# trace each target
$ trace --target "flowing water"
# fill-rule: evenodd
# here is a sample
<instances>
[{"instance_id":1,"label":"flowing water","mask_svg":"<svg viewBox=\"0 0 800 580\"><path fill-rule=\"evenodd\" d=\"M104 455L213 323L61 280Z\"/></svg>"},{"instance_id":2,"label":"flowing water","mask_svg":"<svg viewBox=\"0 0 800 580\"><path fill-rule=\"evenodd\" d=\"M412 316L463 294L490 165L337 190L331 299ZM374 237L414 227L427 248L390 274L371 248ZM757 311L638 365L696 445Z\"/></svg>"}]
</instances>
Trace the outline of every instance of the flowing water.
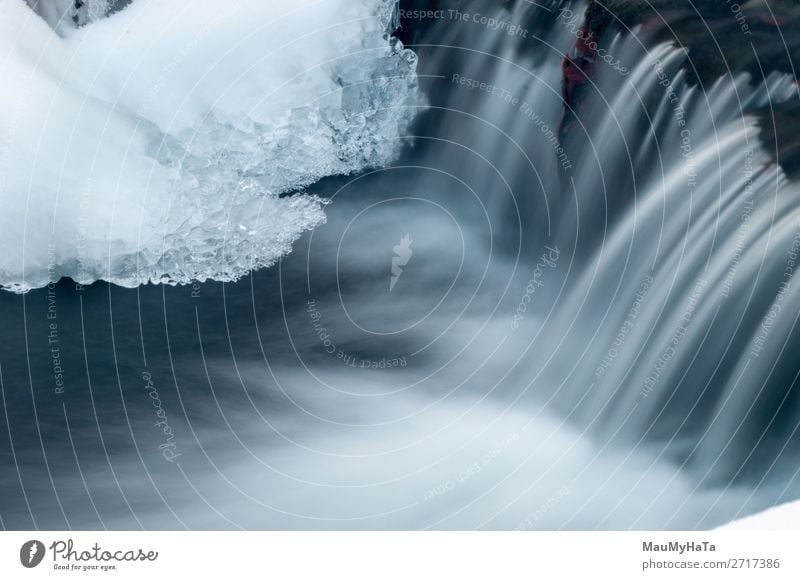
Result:
<instances>
[{"instance_id":1,"label":"flowing water","mask_svg":"<svg viewBox=\"0 0 800 580\"><path fill-rule=\"evenodd\" d=\"M3 487L0 515L6 528L185 528L366 529L451 528L550 529L707 528L797 496L797 308L800 285L794 278L800 247L797 189L763 153L749 109L797 97L794 82L776 75L753 81L744 76L728 76L703 89L686 83L685 54L670 45L646 46L632 34L610 40L606 52L626 69L600 63L578 108L564 112L561 57L576 44L575 27L554 8L520 1L510 10L479 0L446 10L418 41L418 79L426 98L396 163L355 176L323 179L310 192L327 199L327 223L305 234L279 263L236 282L125 289L103 283L81 288L68 280L22 295L2 294Z\"/></svg>"}]
</instances>

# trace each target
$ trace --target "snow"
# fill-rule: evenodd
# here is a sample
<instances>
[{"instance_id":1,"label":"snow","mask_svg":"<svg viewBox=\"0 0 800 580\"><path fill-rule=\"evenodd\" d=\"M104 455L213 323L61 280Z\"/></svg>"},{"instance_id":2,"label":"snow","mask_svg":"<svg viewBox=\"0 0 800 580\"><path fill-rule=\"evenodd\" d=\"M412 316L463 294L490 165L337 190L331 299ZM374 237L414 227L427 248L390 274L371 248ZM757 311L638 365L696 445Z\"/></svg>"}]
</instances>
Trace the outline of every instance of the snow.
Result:
<instances>
[{"instance_id":1,"label":"snow","mask_svg":"<svg viewBox=\"0 0 800 580\"><path fill-rule=\"evenodd\" d=\"M386 34L396 8L391 0L232 0L223 4L210 0L136 0L122 10L81 27L38 7L42 19L22 0L0 0L0 202L5 226L0 232L0 286L21 292L67 276L85 284L101 278L129 288L146 282L185 283L194 280L235 280L254 268L269 266L288 251L301 233L324 223L324 201L302 193L302 188L328 175L351 173L392 162L402 145L404 132L420 104L416 84L416 56ZM52 9L62 8L60 0L49 0Z\"/></svg>"},{"instance_id":2,"label":"snow","mask_svg":"<svg viewBox=\"0 0 800 580\"><path fill-rule=\"evenodd\" d=\"M795 531L800 530L800 501L796 501L773 507L757 514L737 520L719 528L717 530L726 531Z\"/></svg>"}]
</instances>

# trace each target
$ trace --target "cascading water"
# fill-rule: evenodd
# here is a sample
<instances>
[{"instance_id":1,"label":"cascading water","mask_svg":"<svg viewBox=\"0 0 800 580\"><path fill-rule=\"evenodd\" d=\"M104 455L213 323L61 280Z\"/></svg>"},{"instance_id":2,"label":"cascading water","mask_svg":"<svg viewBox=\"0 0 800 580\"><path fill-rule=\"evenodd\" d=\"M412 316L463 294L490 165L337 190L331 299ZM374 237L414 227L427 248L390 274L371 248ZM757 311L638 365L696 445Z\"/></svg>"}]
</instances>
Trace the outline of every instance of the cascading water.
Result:
<instances>
[{"instance_id":1,"label":"cascading water","mask_svg":"<svg viewBox=\"0 0 800 580\"><path fill-rule=\"evenodd\" d=\"M468 183L481 183L501 238L521 230L529 259L545 241L570 257L570 271L548 285L559 290L532 302L537 327L521 367L537 372L536 391L545 392L555 406L603 438L663 446L667 455L691 467L702 479L725 480L733 474L770 472L788 460L798 418L792 388L790 347L795 321L788 306L796 301L793 279L799 236L794 187L761 150L754 118L747 112L798 97L793 79L773 73L759 83L744 75L722 77L705 90L685 83L685 52L665 43L647 51L639 38L618 36L605 49L615 66L602 62L590 80L592 92L580 104L580 112L565 133L560 58L574 45L582 10L541 8L519 2L512 12L501 10L484 14L507 34L488 33L477 25L465 35L445 39L430 67L455 83L467 77L467 90L444 91L443 107L453 119L473 114L477 120L441 122L449 137L495 159L510 195L480 165L473 165ZM544 31L540 39L513 32L515 22ZM463 10L479 23L485 21L478 2ZM457 154L449 165L444 153L436 162L452 168L463 161Z\"/></svg>"},{"instance_id":2,"label":"cascading water","mask_svg":"<svg viewBox=\"0 0 800 580\"><path fill-rule=\"evenodd\" d=\"M753 111L798 97L794 80L773 72L760 81L735 73L704 85L688 81L686 53L670 43L645 44L640 34L620 34L603 42L604 55L580 90L566 85L563 55L572 53L581 34L582 6L518 1L510 8L478 0L444 4L412 46L419 57L417 80L427 100L386 104L419 111L409 135L381 137L405 142L401 158L380 168L319 181L308 193L326 199L327 222L304 235L278 264L232 284L125 289L99 284L75 291L67 282L1 302L11 330L3 340L6 351L19 353L22 336L40 336L25 343L24 356L2 362L5 421L14 437L3 460L17 467L21 484L0 501L5 526L143 527L366 528L707 528L798 495L795 466L797 413L795 345L799 285L793 280L800 244L797 190L762 148ZM51 370L24 363L47 356L48 319L29 313L47 299L60 305L59 367L71 380L66 402L50 393ZM179 458L165 460L151 449L174 443ZM168 422L175 441L167 443L155 419Z\"/></svg>"}]
</instances>

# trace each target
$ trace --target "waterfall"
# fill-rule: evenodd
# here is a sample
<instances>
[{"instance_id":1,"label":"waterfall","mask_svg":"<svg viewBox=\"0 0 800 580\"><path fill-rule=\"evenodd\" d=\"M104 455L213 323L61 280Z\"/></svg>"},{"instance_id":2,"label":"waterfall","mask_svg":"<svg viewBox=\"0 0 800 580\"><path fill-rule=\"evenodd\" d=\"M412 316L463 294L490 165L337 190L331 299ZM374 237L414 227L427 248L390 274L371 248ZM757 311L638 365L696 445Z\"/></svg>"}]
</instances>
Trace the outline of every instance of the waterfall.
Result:
<instances>
[{"instance_id":1,"label":"waterfall","mask_svg":"<svg viewBox=\"0 0 800 580\"><path fill-rule=\"evenodd\" d=\"M518 379L536 373L530 387L581 426L589 426L598 439L629 445L664 445L664 452L695 470L702 479L717 480L757 471L759 477L789 460L798 418L791 356L798 286L793 280L800 234L797 185L788 181L761 147L752 110L798 97L793 79L774 72L759 82L742 73L720 78L704 90L685 81L686 53L667 42L646 48L639 36L619 34L605 43L605 54L628 69L600 62L589 80L590 85L565 133L560 55L570 53L582 11L517 2L512 10L487 11L487 2L475 2L463 10L507 25L497 32L477 24L440 39L424 69L445 76L428 82L439 130L477 155L489 155L497 174L476 163L466 170L466 181L484 193L497 237L511 256L518 247L529 264L547 244L561 250L560 280L550 282L550 295L537 294ZM464 162L461 154L444 144L426 149L429 161L451 169ZM529 27L525 36L508 32L514 24ZM442 83L458 84L469 78L451 91L440 90Z\"/></svg>"}]
</instances>

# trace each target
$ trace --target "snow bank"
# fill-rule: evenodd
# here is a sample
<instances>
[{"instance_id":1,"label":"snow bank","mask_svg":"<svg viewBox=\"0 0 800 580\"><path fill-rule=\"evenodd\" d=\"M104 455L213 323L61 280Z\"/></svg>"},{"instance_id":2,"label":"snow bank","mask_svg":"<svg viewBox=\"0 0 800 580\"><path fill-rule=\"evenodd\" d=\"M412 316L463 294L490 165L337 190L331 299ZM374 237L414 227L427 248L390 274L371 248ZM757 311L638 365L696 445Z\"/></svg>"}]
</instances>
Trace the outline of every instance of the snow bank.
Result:
<instances>
[{"instance_id":1,"label":"snow bank","mask_svg":"<svg viewBox=\"0 0 800 580\"><path fill-rule=\"evenodd\" d=\"M183 283L195 279L233 280L258 267L268 266L291 249L292 242L304 231L324 222L323 201L303 194L281 197L328 175L349 173L390 162L402 144L402 135L417 107L415 56L386 34L394 12L393 0L136 0L120 12L85 26L54 30L22 0L0 0L0 207L4 216L0 236L0 286L20 292L69 275L83 284L102 279L130 287L147 282Z\"/></svg>"},{"instance_id":2,"label":"snow bank","mask_svg":"<svg viewBox=\"0 0 800 580\"><path fill-rule=\"evenodd\" d=\"M771 508L757 514L737 520L719 528L720 531L795 531L800 530L800 501L795 501Z\"/></svg>"}]
</instances>

